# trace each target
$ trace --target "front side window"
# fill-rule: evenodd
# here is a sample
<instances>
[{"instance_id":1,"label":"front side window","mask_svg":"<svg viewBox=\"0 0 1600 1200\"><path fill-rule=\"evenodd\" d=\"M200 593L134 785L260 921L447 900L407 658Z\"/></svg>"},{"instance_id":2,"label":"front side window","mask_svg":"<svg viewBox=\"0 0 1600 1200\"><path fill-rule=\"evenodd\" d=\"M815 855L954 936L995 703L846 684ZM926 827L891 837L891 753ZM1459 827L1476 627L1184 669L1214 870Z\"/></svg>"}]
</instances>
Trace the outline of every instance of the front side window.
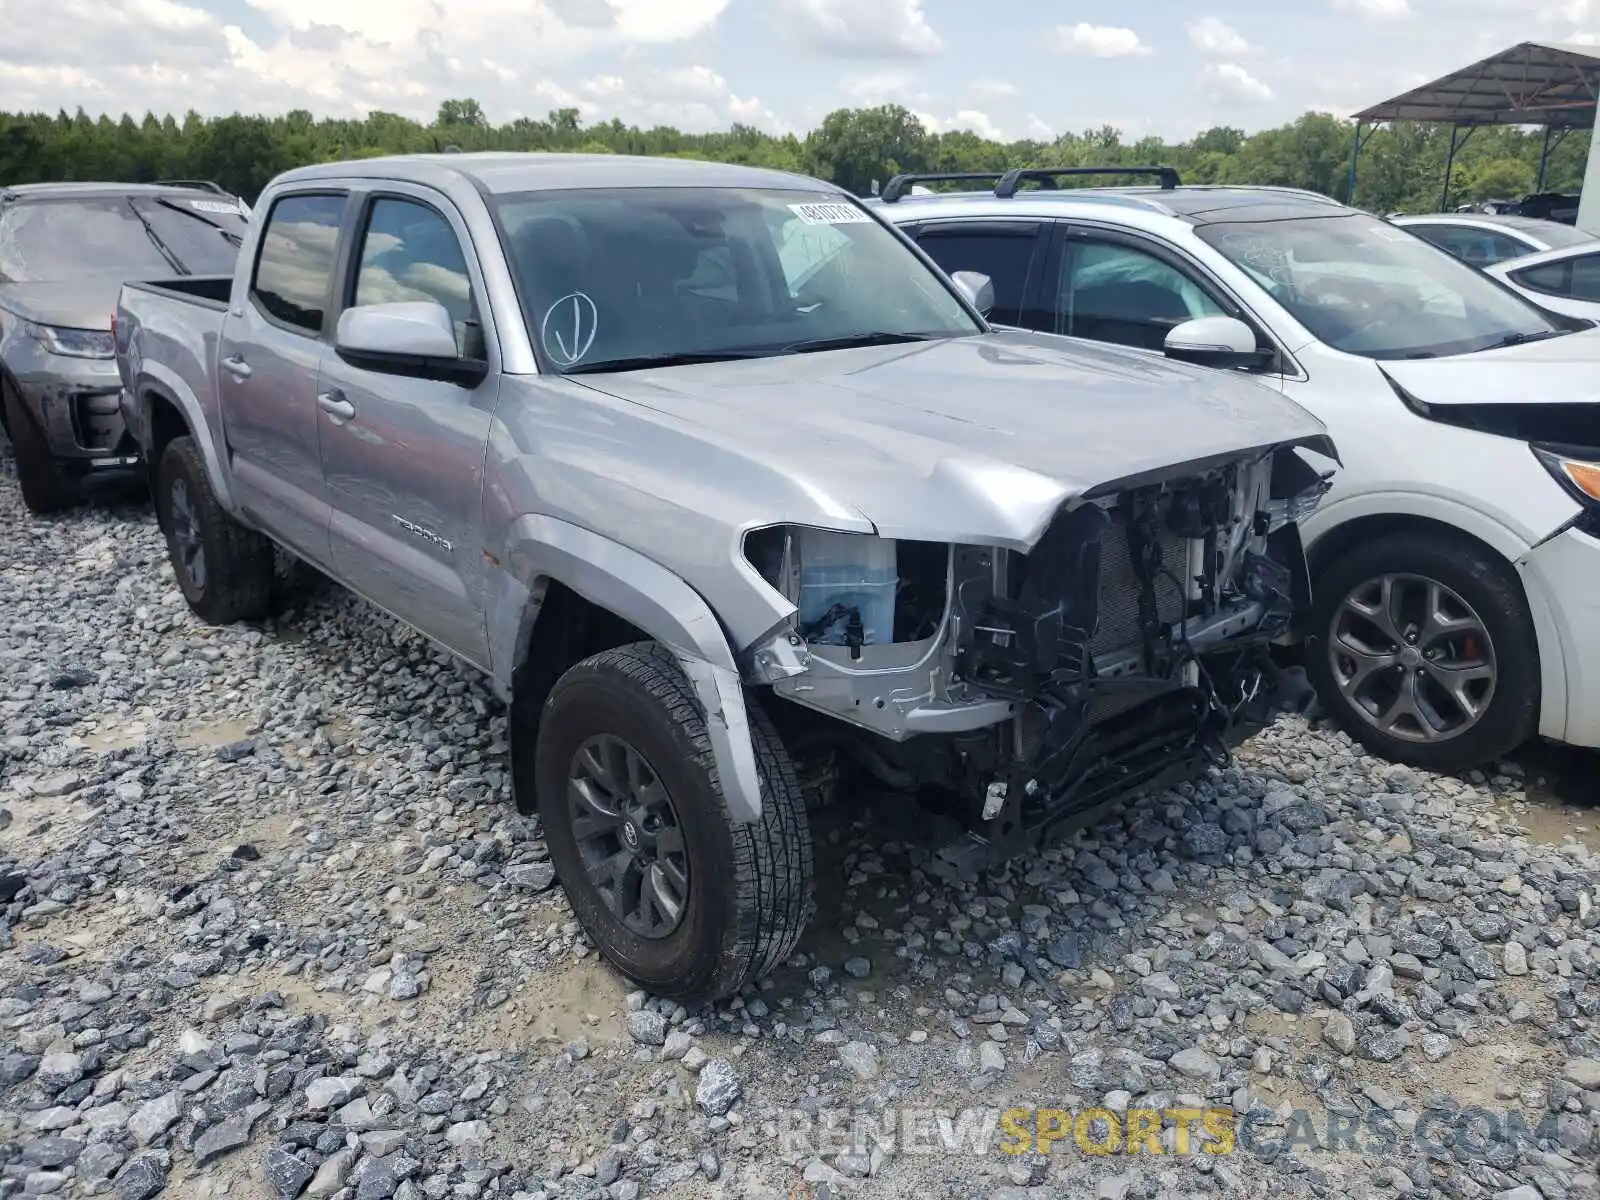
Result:
<instances>
[{"instance_id":1,"label":"front side window","mask_svg":"<svg viewBox=\"0 0 1600 1200\"><path fill-rule=\"evenodd\" d=\"M1472 267L1400 229L1363 213L1260 222L1221 222L1198 226L1198 235L1246 273L1319 340L1337 350L1374 359L1424 358L1465 353L1561 334L1566 331L1525 300Z\"/></svg>"},{"instance_id":2,"label":"front side window","mask_svg":"<svg viewBox=\"0 0 1600 1200\"><path fill-rule=\"evenodd\" d=\"M754 189L645 188L525 193L500 197L494 205L531 335L552 368L565 373L624 369L674 361L759 357L837 347L969 335L981 330L943 280L859 205L832 194Z\"/></svg>"},{"instance_id":3,"label":"front side window","mask_svg":"<svg viewBox=\"0 0 1600 1200\"><path fill-rule=\"evenodd\" d=\"M250 295L266 314L287 325L313 334L321 331L332 286L340 220L346 203L343 195L290 195L277 200L268 214Z\"/></svg>"},{"instance_id":4,"label":"front side window","mask_svg":"<svg viewBox=\"0 0 1600 1200\"><path fill-rule=\"evenodd\" d=\"M481 328L466 261L457 234L441 213L426 204L382 196L372 202L360 249L352 301L355 306L428 300L446 308L456 329L458 349L465 358L484 358Z\"/></svg>"},{"instance_id":5,"label":"front side window","mask_svg":"<svg viewBox=\"0 0 1600 1200\"><path fill-rule=\"evenodd\" d=\"M1473 266L1482 267L1531 253L1536 247L1510 237L1484 228L1462 225L1427 224L1406 227L1427 241Z\"/></svg>"},{"instance_id":6,"label":"front side window","mask_svg":"<svg viewBox=\"0 0 1600 1200\"><path fill-rule=\"evenodd\" d=\"M1056 297L1056 333L1154 350L1163 349L1166 336L1176 325L1201 316L1224 315L1224 310L1197 283L1159 257L1132 246L1116 242L1076 240L1067 245Z\"/></svg>"},{"instance_id":7,"label":"front side window","mask_svg":"<svg viewBox=\"0 0 1600 1200\"><path fill-rule=\"evenodd\" d=\"M231 274L236 260L236 243L181 209L170 208L165 197L107 194L81 198L20 200L0 208L0 281L47 283L106 277L129 279L169 277L175 274ZM208 219L242 234L243 217L205 214Z\"/></svg>"},{"instance_id":8,"label":"front side window","mask_svg":"<svg viewBox=\"0 0 1600 1200\"><path fill-rule=\"evenodd\" d=\"M918 238L918 243L948 275L960 271L972 271L988 276L994 288L995 303L990 317L999 324L1021 324L1030 271L1039 240L1033 227L1024 226L1014 232L991 229L980 231L942 230L929 231Z\"/></svg>"}]
</instances>

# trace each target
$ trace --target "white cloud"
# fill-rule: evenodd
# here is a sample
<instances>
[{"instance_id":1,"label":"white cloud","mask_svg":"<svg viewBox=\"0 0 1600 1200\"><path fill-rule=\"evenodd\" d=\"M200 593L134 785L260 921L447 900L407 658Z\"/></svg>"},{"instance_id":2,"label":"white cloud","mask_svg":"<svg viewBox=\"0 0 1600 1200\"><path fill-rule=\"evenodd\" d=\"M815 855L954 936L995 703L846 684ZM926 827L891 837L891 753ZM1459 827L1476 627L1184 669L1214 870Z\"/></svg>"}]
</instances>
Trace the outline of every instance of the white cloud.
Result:
<instances>
[{"instance_id":1,"label":"white cloud","mask_svg":"<svg viewBox=\"0 0 1600 1200\"><path fill-rule=\"evenodd\" d=\"M975 133L981 137L997 141L1007 141L1006 137L986 113L978 110L966 109L957 112L953 118L946 125L947 130L966 130Z\"/></svg>"},{"instance_id":2,"label":"white cloud","mask_svg":"<svg viewBox=\"0 0 1600 1200\"><path fill-rule=\"evenodd\" d=\"M1028 116L1025 136L1033 140L1053 142L1057 136L1055 130L1047 123L1035 114L1030 113Z\"/></svg>"},{"instance_id":3,"label":"white cloud","mask_svg":"<svg viewBox=\"0 0 1600 1200\"><path fill-rule=\"evenodd\" d=\"M783 0L782 11L785 26L803 45L814 51L842 58L873 58L896 59L926 57L940 52L944 43L928 23L920 0Z\"/></svg>"},{"instance_id":4,"label":"white cloud","mask_svg":"<svg viewBox=\"0 0 1600 1200\"><path fill-rule=\"evenodd\" d=\"M844 94L851 102L868 108L891 103L907 104L915 85L915 80L911 72L900 70L887 70L850 76L844 79L839 86Z\"/></svg>"},{"instance_id":5,"label":"white cloud","mask_svg":"<svg viewBox=\"0 0 1600 1200\"><path fill-rule=\"evenodd\" d=\"M1251 48L1248 42L1233 28L1218 18L1211 16L1206 16L1188 24L1186 28L1192 44L1203 53L1225 57L1235 57L1249 53Z\"/></svg>"},{"instance_id":6,"label":"white cloud","mask_svg":"<svg viewBox=\"0 0 1600 1200\"><path fill-rule=\"evenodd\" d=\"M1393 20L1410 16L1412 11L1408 0L1334 0L1335 8L1348 11L1353 11L1365 17L1380 20Z\"/></svg>"},{"instance_id":7,"label":"white cloud","mask_svg":"<svg viewBox=\"0 0 1600 1200\"><path fill-rule=\"evenodd\" d=\"M1246 69L1235 63L1207 64L1204 75L1205 90L1213 99L1230 104L1255 104L1270 101L1274 95L1270 87L1250 74Z\"/></svg>"},{"instance_id":8,"label":"white cloud","mask_svg":"<svg viewBox=\"0 0 1600 1200\"><path fill-rule=\"evenodd\" d=\"M980 79L972 84L968 90L972 96L985 100L1005 100L1014 99L1022 95L1022 89L1010 81L998 79Z\"/></svg>"},{"instance_id":9,"label":"white cloud","mask_svg":"<svg viewBox=\"0 0 1600 1200\"><path fill-rule=\"evenodd\" d=\"M1150 54L1151 50L1132 29L1080 23L1072 26L1058 26L1055 32L1058 47L1063 51L1103 58L1112 58Z\"/></svg>"}]
</instances>

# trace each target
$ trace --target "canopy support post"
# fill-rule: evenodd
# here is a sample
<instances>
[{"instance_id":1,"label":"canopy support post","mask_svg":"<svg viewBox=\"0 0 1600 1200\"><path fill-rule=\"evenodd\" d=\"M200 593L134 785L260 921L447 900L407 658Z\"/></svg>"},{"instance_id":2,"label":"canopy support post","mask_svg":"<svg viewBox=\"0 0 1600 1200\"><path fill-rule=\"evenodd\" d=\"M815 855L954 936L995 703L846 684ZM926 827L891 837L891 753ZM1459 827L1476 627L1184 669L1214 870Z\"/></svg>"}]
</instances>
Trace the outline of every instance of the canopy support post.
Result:
<instances>
[{"instance_id":1,"label":"canopy support post","mask_svg":"<svg viewBox=\"0 0 1600 1200\"><path fill-rule=\"evenodd\" d=\"M1535 192L1542 193L1544 188L1551 145L1553 126L1546 124L1544 131Z\"/></svg>"},{"instance_id":2,"label":"canopy support post","mask_svg":"<svg viewBox=\"0 0 1600 1200\"><path fill-rule=\"evenodd\" d=\"M1451 126L1451 141L1445 169L1440 205L1440 212L1449 212L1449 199L1454 163L1457 152L1470 137L1475 127L1467 127L1465 136L1461 136L1461 126Z\"/></svg>"},{"instance_id":3,"label":"canopy support post","mask_svg":"<svg viewBox=\"0 0 1600 1200\"><path fill-rule=\"evenodd\" d=\"M1357 161L1363 142L1362 132L1363 124L1359 119L1355 126L1354 138L1348 173L1346 203L1354 208L1357 174Z\"/></svg>"}]
</instances>

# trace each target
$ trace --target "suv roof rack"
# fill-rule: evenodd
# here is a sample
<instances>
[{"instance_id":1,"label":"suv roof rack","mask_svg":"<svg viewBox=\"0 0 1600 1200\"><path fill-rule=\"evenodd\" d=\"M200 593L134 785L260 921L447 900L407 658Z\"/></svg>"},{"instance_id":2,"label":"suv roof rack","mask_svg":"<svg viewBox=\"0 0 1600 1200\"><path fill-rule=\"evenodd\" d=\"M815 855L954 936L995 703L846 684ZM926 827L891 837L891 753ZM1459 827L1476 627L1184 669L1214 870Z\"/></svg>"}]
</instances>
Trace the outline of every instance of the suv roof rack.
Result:
<instances>
[{"instance_id":1,"label":"suv roof rack","mask_svg":"<svg viewBox=\"0 0 1600 1200\"><path fill-rule=\"evenodd\" d=\"M997 198L1012 198L1024 182L1038 183L1042 190L1059 190L1058 178L1112 175L1155 176L1162 190L1171 190L1183 185L1178 171L1170 166L1113 167L1019 168L1003 172L903 174L894 176L882 189L879 198L882 203L895 203L919 183L970 181L995 181L992 194Z\"/></svg>"},{"instance_id":2,"label":"suv roof rack","mask_svg":"<svg viewBox=\"0 0 1600 1200\"><path fill-rule=\"evenodd\" d=\"M218 195L233 198L233 195L214 181L193 179L158 179L151 181L151 186L163 186L189 188L208 191Z\"/></svg>"}]
</instances>

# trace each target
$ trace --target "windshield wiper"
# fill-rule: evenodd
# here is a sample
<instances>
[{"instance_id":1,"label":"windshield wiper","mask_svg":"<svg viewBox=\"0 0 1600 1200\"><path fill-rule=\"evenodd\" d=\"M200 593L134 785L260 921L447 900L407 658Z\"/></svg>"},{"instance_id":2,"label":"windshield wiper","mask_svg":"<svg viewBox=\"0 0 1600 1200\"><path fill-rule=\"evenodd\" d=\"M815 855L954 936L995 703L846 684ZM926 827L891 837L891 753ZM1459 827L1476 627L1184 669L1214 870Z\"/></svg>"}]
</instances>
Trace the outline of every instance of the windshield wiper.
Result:
<instances>
[{"instance_id":1,"label":"windshield wiper","mask_svg":"<svg viewBox=\"0 0 1600 1200\"><path fill-rule=\"evenodd\" d=\"M242 246L242 236L218 223L192 210L165 198L158 197L155 202L160 205L171 210L187 216L217 230L221 236L236 248Z\"/></svg>"},{"instance_id":2,"label":"windshield wiper","mask_svg":"<svg viewBox=\"0 0 1600 1200\"><path fill-rule=\"evenodd\" d=\"M720 362L765 356L758 352L732 350L728 351L685 353L668 353L611 359L578 364L564 368L563 373L569 376L592 373L617 372L655 368Z\"/></svg>"},{"instance_id":3,"label":"windshield wiper","mask_svg":"<svg viewBox=\"0 0 1600 1200\"><path fill-rule=\"evenodd\" d=\"M865 333L799 341L782 347L777 353L786 354L812 353L831 350L890 345L933 340L943 335L934 334L885 331L873 331Z\"/></svg>"},{"instance_id":4,"label":"windshield wiper","mask_svg":"<svg viewBox=\"0 0 1600 1200\"><path fill-rule=\"evenodd\" d=\"M192 274L159 236L151 223L130 199L127 204L141 224L152 243L176 273L186 276Z\"/></svg>"},{"instance_id":5,"label":"windshield wiper","mask_svg":"<svg viewBox=\"0 0 1600 1200\"><path fill-rule=\"evenodd\" d=\"M1484 349L1507 348L1544 340L1560 336L1570 331L1556 329L1547 331L1529 332L1513 332Z\"/></svg>"}]
</instances>

